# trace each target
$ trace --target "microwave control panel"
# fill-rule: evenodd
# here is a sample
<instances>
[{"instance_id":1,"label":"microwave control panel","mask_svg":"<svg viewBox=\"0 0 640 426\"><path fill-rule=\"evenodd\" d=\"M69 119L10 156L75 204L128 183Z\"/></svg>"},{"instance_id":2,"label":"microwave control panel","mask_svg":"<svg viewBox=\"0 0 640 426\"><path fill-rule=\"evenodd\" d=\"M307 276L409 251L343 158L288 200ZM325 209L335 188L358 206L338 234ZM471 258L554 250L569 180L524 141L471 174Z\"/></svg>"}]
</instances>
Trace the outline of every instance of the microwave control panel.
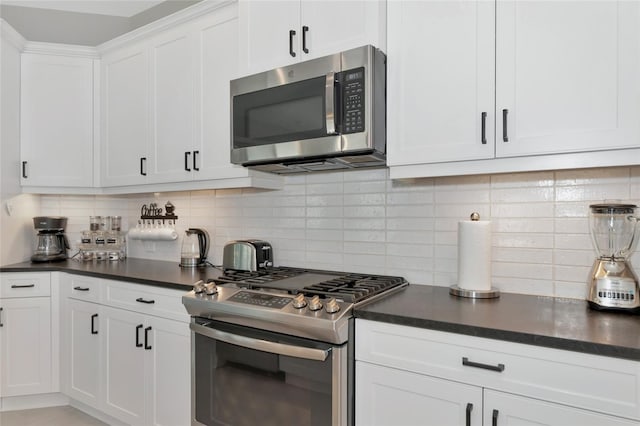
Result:
<instances>
[{"instance_id":1,"label":"microwave control panel","mask_svg":"<svg viewBox=\"0 0 640 426\"><path fill-rule=\"evenodd\" d=\"M346 71L340 73L340 81L342 89L342 110L343 114L342 127L343 134L363 132L365 130L364 117L365 86L364 75L364 67L359 68Z\"/></svg>"}]
</instances>

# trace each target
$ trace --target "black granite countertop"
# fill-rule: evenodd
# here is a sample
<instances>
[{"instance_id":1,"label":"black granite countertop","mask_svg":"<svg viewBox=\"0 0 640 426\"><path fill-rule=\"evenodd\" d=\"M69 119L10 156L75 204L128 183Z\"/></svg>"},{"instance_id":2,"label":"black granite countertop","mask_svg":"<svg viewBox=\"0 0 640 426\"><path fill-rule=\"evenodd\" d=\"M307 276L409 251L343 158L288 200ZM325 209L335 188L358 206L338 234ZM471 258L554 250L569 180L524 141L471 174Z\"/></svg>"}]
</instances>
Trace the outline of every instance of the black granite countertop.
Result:
<instances>
[{"instance_id":1,"label":"black granite countertop","mask_svg":"<svg viewBox=\"0 0 640 426\"><path fill-rule=\"evenodd\" d=\"M528 344L640 361L640 316L623 313L600 312L589 309L585 301L570 299L502 293L498 299L474 299L460 298L450 295L447 287L411 285L393 295L357 308L353 313L358 318ZM183 269L173 262L128 258L118 262L80 262L72 260L54 263L34 263L26 262L0 267L0 272L22 272L57 271L150 285L189 290L195 281L219 277L223 273L214 267Z\"/></svg>"},{"instance_id":2,"label":"black granite countertop","mask_svg":"<svg viewBox=\"0 0 640 426\"><path fill-rule=\"evenodd\" d=\"M366 305L355 310L355 317L371 320L443 331L573 351L636 360L640 360L640 316L626 313L596 311L588 308L587 303L581 300L503 293L497 299L468 299L450 295L447 287L411 285L392 296Z\"/></svg>"},{"instance_id":3,"label":"black granite countertop","mask_svg":"<svg viewBox=\"0 0 640 426\"><path fill-rule=\"evenodd\" d=\"M133 282L143 284L189 290L196 281L216 278L222 274L221 270L210 266L202 268L180 268L178 262L161 261L131 258L119 261L89 262L81 262L73 260L67 260L62 262L38 263L24 262L0 267L0 272L24 272L59 271L114 280Z\"/></svg>"}]
</instances>

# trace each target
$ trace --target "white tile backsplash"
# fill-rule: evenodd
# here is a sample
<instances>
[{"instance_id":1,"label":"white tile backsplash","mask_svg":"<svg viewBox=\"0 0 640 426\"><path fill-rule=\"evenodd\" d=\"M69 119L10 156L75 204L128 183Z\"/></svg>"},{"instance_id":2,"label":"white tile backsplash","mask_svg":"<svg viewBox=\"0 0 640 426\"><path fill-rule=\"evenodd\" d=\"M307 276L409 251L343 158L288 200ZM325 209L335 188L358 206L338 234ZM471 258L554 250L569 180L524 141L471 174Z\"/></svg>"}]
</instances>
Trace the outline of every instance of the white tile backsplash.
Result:
<instances>
[{"instance_id":1,"label":"white tile backsplash","mask_svg":"<svg viewBox=\"0 0 640 426\"><path fill-rule=\"evenodd\" d=\"M123 228L134 227L140 215L141 205L156 202L160 208L169 200L174 204L179 218L176 225L180 237L177 241L148 243L129 241L129 256L179 262L182 235L188 227L206 228L213 240L209 258L216 264L221 263L222 250L226 241L240 238L264 238L274 246L276 264L405 276L411 283L447 286L457 283L457 223L476 210L483 220L492 220L493 285L502 291L583 299L586 289L586 280L594 255L588 231L588 205L606 199L640 204L640 167L610 168L418 179L391 181L385 169L288 176L283 189L275 191L248 189L213 190L124 196L77 196L41 195L41 215L63 215L69 217L69 237L75 248L81 231L87 228L89 215L123 215ZM631 258L640 272L640 253L636 252Z\"/></svg>"}]
</instances>

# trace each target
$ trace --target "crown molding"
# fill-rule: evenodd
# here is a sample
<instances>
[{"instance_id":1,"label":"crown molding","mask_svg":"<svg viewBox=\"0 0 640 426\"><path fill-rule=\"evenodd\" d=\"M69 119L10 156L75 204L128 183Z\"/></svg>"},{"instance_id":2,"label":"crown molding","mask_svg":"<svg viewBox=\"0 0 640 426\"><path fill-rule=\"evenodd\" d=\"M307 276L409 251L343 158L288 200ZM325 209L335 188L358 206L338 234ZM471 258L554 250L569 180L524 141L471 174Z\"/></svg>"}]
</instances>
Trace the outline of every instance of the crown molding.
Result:
<instances>
[{"instance_id":1,"label":"crown molding","mask_svg":"<svg viewBox=\"0 0 640 426\"><path fill-rule=\"evenodd\" d=\"M0 34L3 40L6 40L10 43L17 49L21 51L23 50L24 46L28 41L19 33L8 23L4 19L0 18Z\"/></svg>"},{"instance_id":2,"label":"crown molding","mask_svg":"<svg viewBox=\"0 0 640 426\"><path fill-rule=\"evenodd\" d=\"M139 40L152 36L158 33L181 24L191 21L207 14L212 11L237 2L239 0L202 0L201 2L153 22L120 36L96 46L97 51L101 55L109 51Z\"/></svg>"},{"instance_id":3,"label":"crown molding","mask_svg":"<svg viewBox=\"0 0 640 426\"><path fill-rule=\"evenodd\" d=\"M98 51L95 47L87 46L55 43L39 42L31 42L27 41L22 49L23 53L47 54L51 55L79 57L98 59L101 58Z\"/></svg>"}]
</instances>

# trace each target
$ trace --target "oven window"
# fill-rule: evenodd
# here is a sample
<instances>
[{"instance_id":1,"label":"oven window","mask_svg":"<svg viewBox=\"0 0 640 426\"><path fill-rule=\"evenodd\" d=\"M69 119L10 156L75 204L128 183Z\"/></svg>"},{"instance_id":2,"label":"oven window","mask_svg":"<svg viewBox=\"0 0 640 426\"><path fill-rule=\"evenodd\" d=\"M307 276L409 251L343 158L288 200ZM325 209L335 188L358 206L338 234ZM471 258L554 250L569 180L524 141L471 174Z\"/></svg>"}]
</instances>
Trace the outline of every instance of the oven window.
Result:
<instances>
[{"instance_id":1,"label":"oven window","mask_svg":"<svg viewBox=\"0 0 640 426\"><path fill-rule=\"evenodd\" d=\"M281 426L285 425L310 426L330 426L332 421L332 377L331 354L323 362L280 355L247 348L230 344L195 333L195 353L194 370L195 392L195 415L198 422L211 426L225 425L240 426Z\"/></svg>"},{"instance_id":2,"label":"oven window","mask_svg":"<svg viewBox=\"0 0 640 426\"><path fill-rule=\"evenodd\" d=\"M326 77L319 77L311 79L236 96L233 99L233 147L237 148L308 139L326 136L325 89Z\"/></svg>"}]
</instances>

